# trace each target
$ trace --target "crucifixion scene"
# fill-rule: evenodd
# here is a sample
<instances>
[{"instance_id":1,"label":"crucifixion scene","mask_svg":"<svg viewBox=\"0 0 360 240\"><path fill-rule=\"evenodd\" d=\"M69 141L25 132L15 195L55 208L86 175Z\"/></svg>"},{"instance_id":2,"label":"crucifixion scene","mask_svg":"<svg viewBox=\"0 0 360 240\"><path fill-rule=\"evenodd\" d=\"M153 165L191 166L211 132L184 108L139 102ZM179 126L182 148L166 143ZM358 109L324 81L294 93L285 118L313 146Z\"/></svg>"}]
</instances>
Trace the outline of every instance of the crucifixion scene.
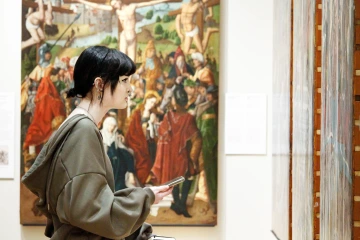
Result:
<instances>
[{"instance_id":1,"label":"crucifixion scene","mask_svg":"<svg viewBox=\"0 0 360 240\"><path fill-rule=\"evenodd\" d=\"M21 160L20 173L21 177L29 170L44 145L79 103L79 98L66 98L68 90L74 87L74 68L80 54L89 46L103 46L116 49L128 55L136 64L136 72L129 77L132 90L126 109L109 111L98 126L104 145L104 149L111 162L115 183L115 192L130 187L143 187L160 185L178 176L184 176L185 181L174 187L173 192L159 203L152 206L147 222L156 225L175 225L213 226L217 224L218 160L218 124L220 24L220 0L22 0L21 79ZM45 224L46 217L37 210L37 197L22 185L20 191L20 224L31 225Z\"/></svg>"}]
</instances>

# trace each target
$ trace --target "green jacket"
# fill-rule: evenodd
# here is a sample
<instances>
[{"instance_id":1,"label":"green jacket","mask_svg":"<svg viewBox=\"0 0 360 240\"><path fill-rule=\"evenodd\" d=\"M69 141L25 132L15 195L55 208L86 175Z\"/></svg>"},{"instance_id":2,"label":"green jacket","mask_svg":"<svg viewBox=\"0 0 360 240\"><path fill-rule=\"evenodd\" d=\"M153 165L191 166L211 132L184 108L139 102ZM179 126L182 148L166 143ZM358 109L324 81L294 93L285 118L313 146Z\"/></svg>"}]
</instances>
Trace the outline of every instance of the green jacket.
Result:
<instances>
[{"instance_id":1,"label":"green jacket","mask_svg":"<svg viewBox=\"0 0 360 240\"><path fill-rule=\"evenodd\" d=\"M215 109L211 102L205 102L200 104L199 104L195 110L195 113L197 126L201 133L203 141L202 142L202 154L207 186L210 199L210 202L215 204L217 200L217 168L218 170L217 161L217 145L218 141L217 126L217 117Z\"/></svg>"},{"instance_id":2,"label":"green jacket","mask_svg":"<svg viewBox=\"0 0 360 240\"><path fill-rule=\"evenodd\" d=\"M32 167L22 178L22 182L34 193L39 197L38 207L48 219L45 234L52 239L89 239L93 240L104 239L142 239L137 236L140 230L151 230L151 226L143 224L149 213L155 197L150 188L130 188L114 192L114 179L111 164L104 150L101 135L96 125L85 115L76 115L66 121L50 139L42 149Z\"/></svg>"}]
</instances>

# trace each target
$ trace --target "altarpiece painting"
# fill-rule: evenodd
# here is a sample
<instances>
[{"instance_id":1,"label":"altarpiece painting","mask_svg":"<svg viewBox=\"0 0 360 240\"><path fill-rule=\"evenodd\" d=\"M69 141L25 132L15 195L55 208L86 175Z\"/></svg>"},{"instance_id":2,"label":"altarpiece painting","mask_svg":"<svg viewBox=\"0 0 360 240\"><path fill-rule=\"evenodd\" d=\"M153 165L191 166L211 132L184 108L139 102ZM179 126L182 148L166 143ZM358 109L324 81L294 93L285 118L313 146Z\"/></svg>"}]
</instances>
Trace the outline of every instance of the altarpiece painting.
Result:
<instances>
[{"instance_id":1,"label":"altarpiece painting","mask_svg":"<svg viewBox=\"0 0 360 240\"><path fill-rule=\"evenodd\" d=\"M109 111L98 127L102 134L105 148L113 167L116 190L134 186L142 187L156 184L152 177L155 172L160 177L159 184L165 181L171 172L178 168L186 168L185 181L179 188L174 190L172 195L153 207L146 222L156 225L217 225L217 170L219 58L219 30L220 0L114 0L22 0L22 26L21 105L21 176L31 167L42 147L80 101L78 98L72 99L66 98L66 92L74 86L73 72L78 57L83 50L89 46L100 45L117 49L127 54L137 64L137 71L131 78L132 93L127 109ZM45 224L45 217L34 207L38 198L21 184L20 216L22 224ZM185 106L190 121L184 122L179 119L167 120L174 110L171 101L174 87L181 85L187 93L187 102ZM181 157L164 149L162 142L164 138L162 129L167 129L170 124L174 134L168 144L180 152L185 148L189 154Z\"/></svg>"}]
</instances>

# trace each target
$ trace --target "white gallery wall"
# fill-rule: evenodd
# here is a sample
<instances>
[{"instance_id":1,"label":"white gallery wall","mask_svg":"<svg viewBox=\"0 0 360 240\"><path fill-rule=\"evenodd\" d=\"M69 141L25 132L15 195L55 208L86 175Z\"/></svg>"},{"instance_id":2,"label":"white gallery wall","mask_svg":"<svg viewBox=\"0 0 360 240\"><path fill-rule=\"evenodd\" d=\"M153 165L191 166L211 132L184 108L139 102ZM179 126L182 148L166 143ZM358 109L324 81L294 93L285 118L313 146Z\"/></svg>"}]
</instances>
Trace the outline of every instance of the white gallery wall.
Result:
<instances>
[{"instance_id":1,"label":"white gallery wall","mask_svg":"<svg viewBox=\"0 0 360 240\"><path fill-rule=\"evenodd\" d=\"M154 227L155 232L162 235L174 236L178 240L236 240L245 239L260 240L275 239L271 233L271 111L272 62L273 6L273 2L268 0L251 1L247 0L221 0L221 37L220 86L219 139L219 194L218 225L214 227ZM24 226L20 225L19 203L20 171L20 78L21 4L21 0L0 0L0 44L1 48L0 59L0 92L14 92L16 96L15 123L15 180L0 180L0 240L37 240L46 239L43 235L44 227ZM247 93L266 94L268 99L267 116L267 155L240 155L226 156L224 152L225 141L224 130L225 92L234 93Z\"/></svg>"}]
</instances>

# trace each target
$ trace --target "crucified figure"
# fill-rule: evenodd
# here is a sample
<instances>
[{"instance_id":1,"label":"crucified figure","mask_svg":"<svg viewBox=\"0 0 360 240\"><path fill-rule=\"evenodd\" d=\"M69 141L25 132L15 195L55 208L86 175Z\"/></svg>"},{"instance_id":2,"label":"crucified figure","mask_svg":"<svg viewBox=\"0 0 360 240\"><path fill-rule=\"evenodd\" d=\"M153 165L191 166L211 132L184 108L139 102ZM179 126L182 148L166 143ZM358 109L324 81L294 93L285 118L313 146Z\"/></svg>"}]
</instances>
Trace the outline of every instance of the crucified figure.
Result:
<instances>
[{"instance_id":1,"label":"crucified figure","mask_svg":"<svg viewBox=\"0 0 360 240\"><path fill-rule=\"evenodd\" d=\"M190 0L190 2L182 4L181 13L177 15L176 20L176 30L181 40L184 44L183 50L185 54L189 53L192 41L194 40L195 45L198 52L203 53L207 47L209 39L211 34L220 30L217 28L207 28L203 40L201 41L199 33L199 28L195 22L196 14L200 11L202 11L204 7L204 3L208 3L208 0ZM213 17L213 12L211 7L208 8L209 14L205 18L205 22ZM183 28L184 33L181 32Z\"/></svg>"},{"instance_id":2,"label":"crucified figure","mask_svg":"<svg viewBox=\"0 0 360 240\"><path fill-rule=\"evenodd\" d=\"M140 3L134 3L126 4L119 0L112 0L110 5L100 4L94 3L84 0L76 0L77 2L82 3L96 9L108 11L115 11L120 21L123 30L120 34L119 43L119 50L123 52L129 56L135 62L136 54L136 33L135 29L136 21L136 14L135 12L137 8L139 8L172 1L173 0L157 0Z\"/></svg>"},{"instance_id":3,"label":"crucified figure","mask_svg":"<svg viewBox=\"0 0 360 240\"><path fill-rule=\"evenodd\" d=\"M55 36L58 32L58 26L52 23L53 18L51 1L48 1L47 8L45 12L44 7L43 0L38 0L38 10L34 12L30 11L27 16L26 23L26 28L30 34L32 36L27 40L22 42L21 44L21 48L23 49L25 48L41 42L41 41L45 39L44 33L40 25L45 22L45 33L48 35Z\"/></svg>"}]
</instances>

